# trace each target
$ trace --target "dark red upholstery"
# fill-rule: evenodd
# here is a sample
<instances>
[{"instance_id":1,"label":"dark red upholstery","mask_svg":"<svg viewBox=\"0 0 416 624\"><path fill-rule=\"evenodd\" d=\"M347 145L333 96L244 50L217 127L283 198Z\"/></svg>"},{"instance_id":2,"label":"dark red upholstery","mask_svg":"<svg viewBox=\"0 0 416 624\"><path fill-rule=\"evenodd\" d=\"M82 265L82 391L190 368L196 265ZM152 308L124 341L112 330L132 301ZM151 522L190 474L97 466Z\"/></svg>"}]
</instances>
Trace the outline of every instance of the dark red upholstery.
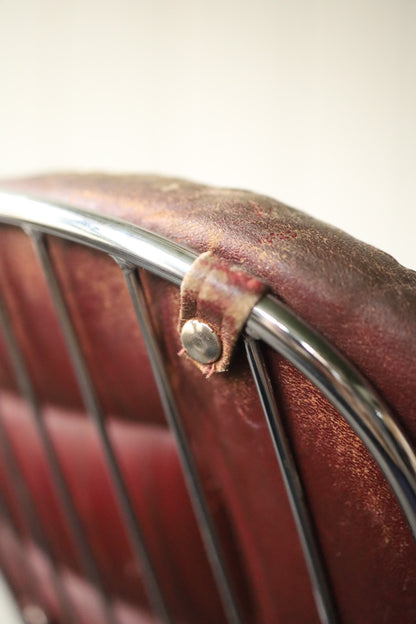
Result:
<instances>
[{"instance_id":1,"label":"dark red upholstery","mask_svg":"<svg viewBox=\"0 0 416 624\"><path fill-rule=\"evenodd\" d=\"M62 175L3 183L4 188L83 207L132 221L200 252L211 249L255 275L350 358L381 393L411 441L416 443L416 275L383 253L278 202L248 192L214 189L186 182L155 177ZM228 371L206 380L190 362L176 357L180 346L176 329L179 306L178 289L155 277L142 275L155 329L225 553L232 569L248 624L308 623L318 621L303 558L262 412L240 345ZM109 258L71 243L51 241L52 257L107 419L111 434L169 606L178 622L223 622L224 618L184 485L172 435L167 429L141 337L118 266ZM416 549L397 503L361 442L317 390L279 356L266 349L265 354L281 412L294 449L317 527L342 623L414 622L416 615ZM41 272L28 238L9 226L0 232L0 284L69 484L103 574L105 585L123 621L151 621L140 575L125 536L97 439L84 413L81 400ZM87 585L80 583L82 574L60 511L53 496L42 452L25 405L18 395L4 348L1 344L0 415L11 437L24 474L31 487L62 566L63 576L87 623L101 622ZM23 573L14 564L19 549L30 553L47 587L47 565L30 541L25 520L13 504L13 494L0 469L0 483L19 530L20 541L16 544L4 525L0 538L0 556L19 597L25 594ZM58 618L56 599L48 588L44 597Z\"/></svg>"}]
</instances>

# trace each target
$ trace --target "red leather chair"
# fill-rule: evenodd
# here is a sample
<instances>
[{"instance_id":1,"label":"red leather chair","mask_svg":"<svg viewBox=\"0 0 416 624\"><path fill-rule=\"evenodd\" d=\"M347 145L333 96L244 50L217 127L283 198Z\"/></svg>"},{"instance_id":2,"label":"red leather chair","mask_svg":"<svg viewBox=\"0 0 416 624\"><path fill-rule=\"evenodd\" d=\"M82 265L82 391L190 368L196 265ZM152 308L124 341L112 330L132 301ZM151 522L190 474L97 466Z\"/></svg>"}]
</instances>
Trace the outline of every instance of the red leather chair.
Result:
<instances>
[{"instance_id":1,"label":"red leather chair","mask_svg":"<svg viewBox=\"0 0 416 624\"><path fill-rule=\"evenodd\" d=\"M2 331L0 341L0 565L28 621L37 605L51 622L92 624L152 622L271 624L324 622L367 623L410 623L416 620L416 401L416 274L400 266L389 256L276 201L244 191L215 189L184 181L151 176L55 175L1 183L0 201L0 275ZM229 370L205 377L190 358L177 356L182 347L177 327L180 304L179 284L192 268L196 255L207 251L248 280L259 279L268 293L255 306L232 350ZM219 340L227 341L227 300L238 300L228 282L218 281L218 302L195 300L196 317L212 314L218 321Z\"/></svg>"}]
</instances>

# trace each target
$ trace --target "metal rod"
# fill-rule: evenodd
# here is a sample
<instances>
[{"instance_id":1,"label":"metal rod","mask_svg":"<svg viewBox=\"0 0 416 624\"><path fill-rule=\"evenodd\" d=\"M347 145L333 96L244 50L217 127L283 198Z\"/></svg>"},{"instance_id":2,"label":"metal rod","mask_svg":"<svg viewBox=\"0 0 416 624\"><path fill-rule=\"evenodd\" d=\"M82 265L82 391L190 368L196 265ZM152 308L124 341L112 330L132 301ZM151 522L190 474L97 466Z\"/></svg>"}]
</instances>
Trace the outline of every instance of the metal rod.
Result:
<instances>
[{"instance_id":1,"label":"metal rod","mask_svg":"<svg viewBox=\"0 0 416 624\"><path fill-rule=\"evenodd\" d=\"M322 557L309 512L299 474L280 417L258 344L253 338L245 338L245 343L248 360L267 423L291 508L310 578L314 597L320 619L323 624L335 624L338 620L336 614Z\"/></svg>"},{"instance_id":2,"label":"metal rod","mask_svg":"<svg viewBox=\"0 0 416 624\"><path fill-rule=\"evenodd\" d=\"M7 479L12 486L12 491L14 496L28 523L33 541L39 545L49 560L50 581L52 585L55 585L56 593L60 602L60 607L65 621L71 624L75 624L77 620L72 602L64 583L62 581L58 563L50 541L44 528L39 514L37 513L35 504L25 480L13 447L1 418L0 419L0 451L4 460L7 473ZM32 568L31 573L39 584L36 574ZM25 558L26 564L31 567L29 558Z\"/></svg>"},{"instance_id":3,"label":"metal rod","mask_svg":"<svg viewBox=\"0 0 416 624\"><path fill-rule=\"evenodd\" d=\"M400 428L374 390L355 368L318 334L299 319L273 296L267 295L254 308L246 326L247 333L252 337L261 339L288 359L312 381L338 410L364 443L386 477L401 506L416 542L416 455ZM105 252L122 261L142 267L179 285L197 256L194 252L135 225L110 217L106 217L88 210L67 206L10 193L0 192L0 221L20 226L35 226L40 231L52 234L87 245Z\"/></svg>"},{"instance_id":4,"label":"metal rod","mask_svg":"<svg viewBox=\"0 0 416 624\"><path fill-rule=\"evenodd\" d=\"M249 336L262 340L286 358L312 382L329 400L354 430L366 446L387 479L401 506L416 541L416 456L406 438L382 401L375 393L372 387L354 367L333 347L322 337L295 315L282 303L272 296L267 296L255 307L246 325L246 331Z\"/></svg>"},{"instance_id":5,"label":"metal rod","mask_svg":"<svg viewBox=\"0 0 416 624\"><path fill-rule=\"evenodd\" d=\"M318 334L299 319L273 296L267 295L254 308L246 326L247 333L252 337L261 339L288 359L316 385L343 416L364 443L386 477L401 506L416 542L416 456L405 436L371 386L354 367ZM129 223L113 218L103 216L88 210L58 204L9 193L0 192L0 221L20 226L33 225L40 231L54 234L64 238L82 243L105 252L122 261L142 267L179 285L196 257L195 253L162 237Z\"/></svg>"},{"instance_id":6,"label":"metal rod","mask_svg":"<svg viewBox=\"0 0 416 624\"><path fill-rule=\"evenodd\" d=\"M100 250L112 256L122 256L126 261L131 262L179 285L195 259L195 253L161 236L130 223L114 218L110 218L85 210L4 192L0 192L0 221L18 226L27 225L28 229L65 238Z\"/></svg>"},{"instance_id":7,"label":"metal rod","mask_svg":"<svg viewBox=\"0 0 416 624\"><path fill-rule=\"evenodd\" d=\"M180 418L157 342L155 338L141 286L135 271L130 267L120 263L122 269L145 344L167 421L176 439L185 479L206 550L228 620L232 624L238 624L244 621L240 606L234 594L233 584L210 514L184 428Z\"/></svg>"},{"instance_id":8,"label":"metal rod","mask_svg":"<svg viewBox=\"0 0 416 624\"><path fill-rule=\"evenodd\" d=\"M162 622L168 624L172 622L145 540L136 516L117 460L106 428L104 416L88 369L60 286L51 260L47 243L43 235L33 231L32 236L44 273L71 359L85 405L96 428L116 494L132 549L136 556L143 575L143 580L151 605Z\"/></svg>"},{"instance_id":9,"label":"metal rod","mask_svg":"<svg viewBox=\"0 0 416 624\"><path fill-rule=\"evenodd\" d=\"M311 380L342 415L366 446L386 477L399 502L416 541L416 456L405 436L371 386L354 367L316 332L298 318L272 295L267 295L254 308L246 326L247 334L256 339L260 339L284 356ZM186 274L196 257L195 253L162 237L129 223L87 210L0 192L0 222L22 226L36 227L39 231L84 244L113 256L120 261L144 268L178 285Z\"/></svg>"},{"instance_id":10,"label":"metal rod","mask_svg":"<svg viewBox=\"0 0 416 624\"><path fill-rule=\"evenodd\" d=\"M116 620L113 614L112 608L108 601L99 570L78 514L48 431L41 413L40 407L18 343L15 338L10 320L4 303L0 295L0 319L7 349L20 392L30 407L34 423L44 449L55 494L64 512L69 531L76 549L78 559L83 568L86 575L97 588L97 598L100 605L104 620L110 624L116 624Z\"/></svg>"}]
</instances>

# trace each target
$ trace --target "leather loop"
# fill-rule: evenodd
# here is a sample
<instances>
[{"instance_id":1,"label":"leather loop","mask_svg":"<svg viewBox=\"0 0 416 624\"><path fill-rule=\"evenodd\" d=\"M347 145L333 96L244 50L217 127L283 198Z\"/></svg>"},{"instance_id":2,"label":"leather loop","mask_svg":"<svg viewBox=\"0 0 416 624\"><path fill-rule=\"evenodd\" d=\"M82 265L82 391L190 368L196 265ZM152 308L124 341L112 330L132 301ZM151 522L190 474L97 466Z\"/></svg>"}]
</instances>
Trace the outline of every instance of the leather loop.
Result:
<instances>
[{"instance_id":1,"label":"leather loop","mask_svg":"<svg viewBox=\"0 0 416 624\"><path fill-rule=\"evenodd\" d=\"M252 309L265 292L265 285L257 279L241 270L239 266L231 263L215 255L210 251L201 254L192 265L182 282L181 289L181 298L178 328L179 334L187 321L194 320L209 326L215 333L220 343L221 350L218 358L214 363L204 364L193 359L184 348L178 354L185 355L208 377L215 372L223 372L228 370L233 350L239 335Z\"/></svg>"}]
</instances>

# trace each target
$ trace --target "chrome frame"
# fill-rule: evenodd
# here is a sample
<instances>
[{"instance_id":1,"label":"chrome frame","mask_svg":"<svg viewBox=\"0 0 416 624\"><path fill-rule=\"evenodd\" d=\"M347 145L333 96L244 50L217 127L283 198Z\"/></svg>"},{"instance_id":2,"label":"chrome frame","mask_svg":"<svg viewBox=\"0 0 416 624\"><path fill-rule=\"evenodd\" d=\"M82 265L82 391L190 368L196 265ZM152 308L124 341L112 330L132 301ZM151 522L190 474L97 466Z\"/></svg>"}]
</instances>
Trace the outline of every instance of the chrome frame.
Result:
<instances>
[{"instance_id":1,"label":"chrome frame","mask_svg":"<svg viewBox=\"0 0 416 624\"><path fill-rule=\"evenodd\" d=\"M135 268L143 268L179 286L196 257L195 253L160 236L129 223L85 210L6 193L0 193L0 223L19 226L31 237L37 250L62 327L87 410L95 422L119 498L119 503L130 538L145 574L149 597L162 623L169 624L172 620L167 609L106 432L100 407L52 266L44 236L48 234L86 245L112 256L121 267L145 341L166 416L177 441L185 477L208 555L229 622L233 624L243 624L244 617L235 595L232 579L227 569L203 493L195 466L154 337ZM258 341L263 341L290 361L325 395L359 436L384 474L399 502L416 541L416 455L385 406L365 379L337 350L273 296L267 295L254 308L245 328L245 340L248 359L263 408L292 509L309 574L318 611L323 623L335 623L337 619L329 584L297 470L281 425L259 349ZM15 344L5 309L3 315L3 330L11 347L14 369L23 394L32 406L34 417L46 447L52 447L43 430L39 410L24 363ZM113 624L116 620L100 582L99 574L87 544L86 571L98 589L107 623ZM69 508L69 523L76 542L81 548L85 547L85 537L75 510ZM68 494L53 449L49 448L48 458L58 473L57 491L65 503Z\"/></svg>"},{"instance_id":2,"label":"chrome frame","mask_svg":"<svg viewBox=\"0 0 416 624\"><path fill-rule=\"evenodd\" d=\"M42 416L40 407L38 403L26 365L14 335L8 314L1 296L0 297L0 325L3 332L12 367L20 392L30 407L32 420L43 446L45 456L52 479L52 485L58 501L64 510L69 532L71 536L79 562L84 571L85 576L89 579L97 590L97 598L106 624L116 624L116 620L111 606L108 602L99 568L96 562L83 527L74 504L53 444ZM10 473L14 476L14 485L16 485L17 473L13 470L13 466L9 466Z\"/></svg>"}]
</instances>

